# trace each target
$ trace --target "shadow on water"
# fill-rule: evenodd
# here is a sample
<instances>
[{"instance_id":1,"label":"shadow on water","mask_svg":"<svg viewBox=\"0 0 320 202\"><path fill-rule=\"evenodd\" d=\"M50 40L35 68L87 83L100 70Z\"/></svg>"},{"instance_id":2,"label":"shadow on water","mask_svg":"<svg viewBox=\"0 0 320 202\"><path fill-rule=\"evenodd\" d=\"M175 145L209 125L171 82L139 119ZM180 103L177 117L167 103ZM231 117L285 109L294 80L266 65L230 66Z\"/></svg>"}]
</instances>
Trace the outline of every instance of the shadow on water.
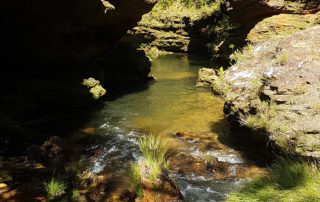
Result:
<instances>
[{"instance_id":1,"label":"shadow on water","mask_svg":"<svg viewBox=\"0 0 320 202\"><path fill-rule=\"evenodd\" d=\"M277 152L276 148L272 147L272 145L266 141L254 139L254 135L250 129L236 125L236 123L230 124L230 133L220 133L218 138L220 142L236 150L240 151L243 158L255 162L255 164L259 166L264 167L271 164L274 159L276 158ZM214 124L211 128L215 128Z\"/></svg>"}]
</instances>

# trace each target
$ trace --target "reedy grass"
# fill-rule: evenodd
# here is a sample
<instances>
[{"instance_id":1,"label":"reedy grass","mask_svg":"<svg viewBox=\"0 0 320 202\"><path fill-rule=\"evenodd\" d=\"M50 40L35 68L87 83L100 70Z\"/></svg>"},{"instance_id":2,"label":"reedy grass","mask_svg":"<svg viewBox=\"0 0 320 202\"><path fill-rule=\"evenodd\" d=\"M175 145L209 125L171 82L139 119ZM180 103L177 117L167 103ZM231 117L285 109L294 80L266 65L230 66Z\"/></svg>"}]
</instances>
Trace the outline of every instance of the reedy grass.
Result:
<instances>
[{"instance_id":1,"label":"reedy grass","mask_svg":"<svg viewBox=\"0 0 320 202\"><path fill-rule=\"evenodd\" d=\"M300 160L280 159L279 161L273 164L269 170L268 175L260 177L246 184L240 192L232 193L231 195L226 201L290 201L294 202L299 201L320 201L320 173L319 168L313 165L310 165L304 161Z\"/></svg>"},{"instance_id":2,"label":"reedy grass","mask_svg":"<svg viewBox=\"0 0 320 202\"><path fill-rule=\"evenodd\" d=\"M166 167L168 166L166 160L168 158L170 151L169 146L168 148L168 143L161 138L160 137L156 137L152 135L149 135L141 139L139 148L142 153L142 154L147 165L151 168L151 172L150 179L152 181L156 179L158 175L161 171L162 167Z\"/></svg>"},{"instance_id":3,"label":"reedy grass","mask_svg":"<svg viewBox=\"0 0 320 202\"><path fill-rule=\"evenodd\" d=\"M141 199L143 198L143 194L141 180L140 170L140 166L139 164L131 163L129 167L129 181L132 189L134 193L136 193L139 199Z\"/></svg>"},{"instance_id":4,"label":"reedy grass","mask_svg":"<svg viewBox=\"0 0 320 202\"><path fill-rule=\"evenodd\" d=\"M169 147L168 142L159 136L160 137L155 137L153 134L146 136L140 140L139 148L143 156L144 161L146 165L150 168L149 179L151 183L155 180L162 171L162 168L168 169L169 165L167 162L167 158L174 153L175 149ZM141 170L140 163L137 164L133 163L129 166L129 179L131 187L134 193L136 193L139 199L143 199L143 193L141 179Z\"/></svg>"},{"instance_id":5,"label":"reedy grass","mask_svg":"<svg viewBox=\"0 0 320 202\"><path fill-rule=\"evenodd\" d=\"M50 199L52 199L56 197L64 191L67 187L64 182L60 179L59 179L52 177L50 181L45 184L45 190L47 193Z\"/></svg>"}]
</instances>

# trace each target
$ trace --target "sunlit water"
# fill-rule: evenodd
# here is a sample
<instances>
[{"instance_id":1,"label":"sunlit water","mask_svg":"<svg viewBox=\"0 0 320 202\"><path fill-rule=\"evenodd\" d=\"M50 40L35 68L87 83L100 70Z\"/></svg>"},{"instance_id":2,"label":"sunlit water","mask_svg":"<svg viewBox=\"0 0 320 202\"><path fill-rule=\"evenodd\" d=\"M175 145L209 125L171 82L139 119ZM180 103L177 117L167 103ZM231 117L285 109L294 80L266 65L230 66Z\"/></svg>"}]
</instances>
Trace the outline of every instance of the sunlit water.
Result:
<instances>
[{"instance_id":1,"label":"sunlit water","mask_svg":"<svg viewBox=\"0 0 320 202\"><path fill-rule=\"evenodd\" d=\"M178 131L201 132L208 132L213 135L208 136L208 141L216 135L220 135L224 133L229 133L229 127L222 110L224 102L221 98L212 96L212 92L208 89L200 89L195 87L198 69L205 65L191 59L186 55L168 55L160 58L152 62L152 70L151 74L155 79L147 89L120 97L115 100L106 102L104 108L94 117L89 125L97 127L96 131L101 137L94 146L99 145L103 149L99 157L93 159L91 171L97 173L102 171L107 168L119 173L124 173L130 161L138 162L141 157L138 147L139 138L149 133L164 135L173 134ZM239 179L230 177L223 180L216 180L212 178L205 178L202 176L192 176L186 177L176 173L170 174L176 181L180 187L182 193L185 197L186 201L220 201L226 198L230 191L238 189L241 183ZM225 150L201 150L198 143L187 143L183 144L186 151L195 156L203 154L215 156L220 160L232 163L235 165L244 161L236 152ZM182 140L171 136L173 141L180 141Z\"/></svg>"}]
</instances>

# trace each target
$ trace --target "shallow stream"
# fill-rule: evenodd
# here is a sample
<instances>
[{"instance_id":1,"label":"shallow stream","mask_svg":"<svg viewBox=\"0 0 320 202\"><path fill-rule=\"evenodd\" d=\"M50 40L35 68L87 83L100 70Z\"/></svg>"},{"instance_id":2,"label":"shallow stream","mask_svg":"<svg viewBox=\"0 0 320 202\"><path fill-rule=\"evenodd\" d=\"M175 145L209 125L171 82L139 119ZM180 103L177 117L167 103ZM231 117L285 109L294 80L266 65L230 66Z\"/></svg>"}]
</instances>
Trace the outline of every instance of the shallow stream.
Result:
<instances>
[{"instance_id":1,"label":"shallow stream","mask_svg":"<svg viewBox=\"0 0 320 202\"><path fill-rule=\"evenodd\" d=\"M151 74L155 79L145 90L125 95L111 101L106 101L102 110L96 114L87 125L96 129L95 133L100 137L92 147L100 146L101 150L96 156L91 159L92 163L91 172L97 173L104 172L112 172L115 176L119 176L124 182L116 189L120 190L128 186L125 175L126 169L131 161L138 162L141 157L138 147L139 139L143 136L149 134L163 135L170 139L172 144L179 145L179 152L194 159L202 159L202 161L184 165L184 160L180 160L176 167L180 166L187 171L183 173L172 171L170 175L177 182L186 201L223 201L231 191L238 190L251 172L259 171L259 169L242 157L241 153L221 143L218 138L231 132L223 111L224 100L213 95L210 89L195 88L198 70L205 65L196 61L185 55L169 55L160 57L152 62ZM201 164L197 170L197 165L205 159L212 157L224 165L224 172L208 172L202 169ZM177 132L184 134L176 136Z\"/></svg>"}]
</instances>

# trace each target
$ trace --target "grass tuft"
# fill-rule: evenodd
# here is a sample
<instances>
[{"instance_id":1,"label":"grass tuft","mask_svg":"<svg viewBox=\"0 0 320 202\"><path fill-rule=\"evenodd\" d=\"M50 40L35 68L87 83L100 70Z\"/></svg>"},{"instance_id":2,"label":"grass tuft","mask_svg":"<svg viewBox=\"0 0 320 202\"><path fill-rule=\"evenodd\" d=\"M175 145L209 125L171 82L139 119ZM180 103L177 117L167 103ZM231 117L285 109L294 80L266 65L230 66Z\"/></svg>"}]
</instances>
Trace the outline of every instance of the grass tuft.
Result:
<instances>
[{"instance_id":1,"label":"grass tuft","mask_svg":"<svg viewBox=\"0 0 320 202\"><path fill-rule=\"evenodd\" d=\"M72 199L75 200L79 198L80 196L80 192L76 189L75 188L72 192Z\"/></svg>"},{"instance_id":2,"label":"grass tuft","mask_svg":"<svg viewBox=\"0 0 320 202\"><path fill-rule=\"evenodd\" d=\"M320 201L320 194L319 190L320 184L320 170L313 165L309 165L303 161L297 161L285 159L281 159L273 165L269 170L269 174L265 176L256 179L246 184L243 189L238 192L231 194L230 198L227 199L227 201Z\"/></svg>"},{"instance_id":3,"label":"grass tuft","mask_svg":"<svg viewBox=\"0 0 320 202\"><path fill-rule=\"evenodd\" d=\"M63 181L59 179L53 178L53 176L49 182L45 184L45 190L47 193L50 199L52 199L62 194L67 187Z\"/></svg>"},{"instance_id":4,"label":"grass tuft","mask_svg":"<svg viewBox=\"0 0 320 202\"><path fill-rule=\"evenodd\" d=\"M162 139L163 138L152 136L154 135L150 135L145 137L140 141L140 147L139 145L140 150L142 153L146 163L151 169L151 173L150 180L152 181L156 179L158 175L161 171L162 167L165 167L167 163L166 160L170 152L167 142Z\"/></svg>"},{"instance_id":5,"label":"grass tuft","mask_svg":"<svg viewBox=\"0 0 320 202\"><path fill-rule=\"evenodd\" d=\"M137 164L131 163L129 169L129 179L131 187L134 193L136 193L139 199L141 199L143 198L143 194L141 181L140 166L141 165Z\"/></svg>"}]
</instances>

